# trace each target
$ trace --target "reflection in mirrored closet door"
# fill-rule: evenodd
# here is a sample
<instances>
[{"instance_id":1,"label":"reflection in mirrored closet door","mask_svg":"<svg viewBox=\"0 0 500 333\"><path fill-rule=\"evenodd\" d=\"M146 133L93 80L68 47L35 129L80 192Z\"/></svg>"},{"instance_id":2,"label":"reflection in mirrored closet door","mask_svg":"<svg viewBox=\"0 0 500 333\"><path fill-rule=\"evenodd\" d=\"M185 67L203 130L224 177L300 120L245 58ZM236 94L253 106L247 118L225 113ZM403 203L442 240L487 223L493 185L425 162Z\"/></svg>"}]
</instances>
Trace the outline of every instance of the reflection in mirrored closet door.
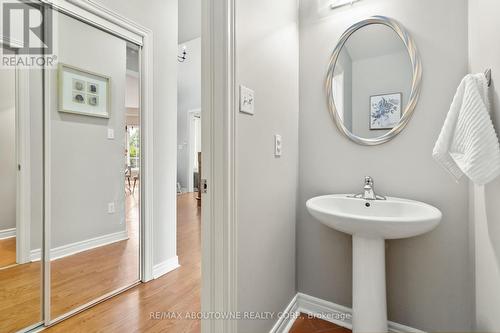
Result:
<instances>
[{"instance_id":1,"label":"reflection in mirrored closet door","mask_svg":"<svg viewBox=\"0 0 500 333\"><path fill-rule=\"evenodd\" d=\"M140 48L116 36L62 13L53 16L55 22L54 37L57 47L58 67L42 69L0 68L0 173L2 177L0 215L0 333L25 331L42 324L49 325L130 287L141 281L140 259L141 137L140 96ZM4 52L10 52L8 46L1 45Z\"/></svg>"},{"instance_id":2,"label":"reflection in mirrored closet door","mask_svg":"<svg viewBox=\"0 0 500 333\"><path fill-rule=\"evenodd\" d=\"M0 191L0 332L16 332L36 326L42 321L42 272L40 258L42 239L42 114L42 71L38 69L26 69L1 67L0 72L0 173L2 177ZM8 45L1 45L4 52L12 51Z\"/></svg>"},{"instance_id":3,"label":"reflection in mirrored closet door","mask_svg":"<svg viewBox=\"0 0 500 333\"><path fill-rule=\"evenodd\" d=\"M118 37L62 13L57 14L58 67L46 70L47 76L45 84L49 102L45 120L46 130L46 158L48 162L46 200L48 227L50 231L50 282L49 286L50 312L50 323L55 322L100 300L140 282L140 161L139 72L140 49Z\"/></svg>"}]
</instances>

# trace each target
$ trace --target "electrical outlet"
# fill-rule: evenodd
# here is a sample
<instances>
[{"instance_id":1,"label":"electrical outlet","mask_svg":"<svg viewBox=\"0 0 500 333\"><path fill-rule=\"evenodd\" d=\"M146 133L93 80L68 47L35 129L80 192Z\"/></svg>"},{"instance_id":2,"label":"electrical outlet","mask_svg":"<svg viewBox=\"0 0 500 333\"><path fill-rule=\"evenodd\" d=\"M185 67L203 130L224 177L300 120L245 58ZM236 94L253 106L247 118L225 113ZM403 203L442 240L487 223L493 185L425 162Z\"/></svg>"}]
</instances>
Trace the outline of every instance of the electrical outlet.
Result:
<instances>
[{"instance_id":1,"label":"electrical outlet","mask_svg":"<svg viewBox=\"0 0 500 333\"><path fill-rule=\"evenodd\" d=\"M115 206L114 202L110 202L109 204L108 202L108 213L110 214L114 214L115 212Z\"/></svg>"},{"instance_id":2,"label":"electrical outlet","mask_svg":"<svg viewBox=\"0 0 500 333\"><path fill-rule=\"evenodd\" d=\"M110 139L114 139L114 129L110 128L108 128L107 133L107 138Z\"/></svg>"}]
</instances>

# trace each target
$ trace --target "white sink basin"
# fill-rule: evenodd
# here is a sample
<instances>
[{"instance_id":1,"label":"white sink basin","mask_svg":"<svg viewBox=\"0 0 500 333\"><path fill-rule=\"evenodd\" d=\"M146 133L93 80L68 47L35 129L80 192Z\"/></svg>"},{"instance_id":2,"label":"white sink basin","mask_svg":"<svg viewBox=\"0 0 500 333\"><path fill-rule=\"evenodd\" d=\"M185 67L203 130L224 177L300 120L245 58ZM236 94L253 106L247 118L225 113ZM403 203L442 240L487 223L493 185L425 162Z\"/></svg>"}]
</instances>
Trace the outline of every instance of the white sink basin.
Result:
<instances>
[{"instance_id":1,"label":"white sink basin","mask_svg":"<svg viewBox=\"0 0 500 333\"><path fill-rule=\"evenodd\" d=\"M356 198L351 198L346 194L328 195L313 198L307 201L306 205L309 211L313 216L324 224L332 228L352 235L356 234L387 239L394 239L411 237L423 234L435 228L440 222L442 215L438 209L430 205L421 202L389 197L385 200L373 200L369 201Z\"/></svg>"},{"instance_id":2,"label":"white sink basin","mask_svg":"<svg viewBox=\"0 0 500 333\"><path fill-rule=\"evenodd\" d=\"M324 224L339 231L353 235L353 302L352 329L353 333L388 332L386 294L385 267L385 239L395 239L416 236L430 231L438 225L442 216L441 212L435 207L421 202L389 197L385 200L368 200L350 197L349 194L329 195L312 198L306 204L308 210L313 216Z\"/></svg>"}]
</instances>

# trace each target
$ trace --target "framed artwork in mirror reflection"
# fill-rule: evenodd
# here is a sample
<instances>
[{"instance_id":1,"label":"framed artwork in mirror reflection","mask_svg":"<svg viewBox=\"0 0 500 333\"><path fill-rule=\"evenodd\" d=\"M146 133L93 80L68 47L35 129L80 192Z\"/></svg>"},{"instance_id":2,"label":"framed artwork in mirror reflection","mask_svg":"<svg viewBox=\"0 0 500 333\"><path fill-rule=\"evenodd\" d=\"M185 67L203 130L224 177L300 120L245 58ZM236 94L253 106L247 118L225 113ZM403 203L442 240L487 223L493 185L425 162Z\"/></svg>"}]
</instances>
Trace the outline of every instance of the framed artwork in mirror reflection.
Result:
<instances>
[{"instance_id":1,"label":"framed artwork in mirror reflection","mask_svg":"<svg viewBox=\"0 0 500 333\"><path fill-rule=\"evenodd\" d=\"M390 94L383 94L370 96L370 130L388 130L392 129L400 123L401 115L402 93L392 93Z\"/></svg>"},{"instance_id":2,"label":"framed artwork in mirror reflection","mask_svg":"<svg viewBox=\"0 0 500 333\"><path fill-rule=\"evenodd\" d=\"M105 118L109 118L110 114L110 100L111 102L110 91L111 80L109 77L78 68L65 64L59 64L59 87L58 91L59 97L59 112L70 113Z\"/></svg>"}]
</instances>

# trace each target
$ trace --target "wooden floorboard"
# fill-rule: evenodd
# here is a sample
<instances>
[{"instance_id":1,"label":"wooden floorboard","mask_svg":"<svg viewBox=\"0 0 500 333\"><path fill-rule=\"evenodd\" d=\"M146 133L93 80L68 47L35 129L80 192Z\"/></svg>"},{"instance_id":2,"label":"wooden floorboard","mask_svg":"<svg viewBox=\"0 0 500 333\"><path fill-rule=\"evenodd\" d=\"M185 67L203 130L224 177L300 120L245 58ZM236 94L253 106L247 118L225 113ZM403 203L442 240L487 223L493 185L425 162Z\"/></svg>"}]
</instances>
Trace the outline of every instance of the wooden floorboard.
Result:
<instances>
[{"instance_id":1,"label":"wooden floorboard","mask_svg":"<svg viewBox=\"0 0 500 333\"><path fill-rule=\"evenodd\" d=\"M297 318L289 332L290 333L351 333L351 330L321 319L301 313L299 318Z\"/></svg>"},{"instance_id":2,"label":"wooden floorboard","mask_svg":"<svg viewBox=\"0 0 500 333\"><path fill-rule=\"evenodd\" d=\"M201 252L200 247L201 242L200 211L197 207L194 194L178 195L177 212L177 249L181 267L154 281L140 285L124 293L98 305L50 328L45 332L104 332L108 333L117 332L158 332L189 333L200 332L200 321L188 318L174 319L165 317L170 313L178 312L183 314L200 311Z\"/></svg>"},{"instance_id":3,"label":"wooden floorboard","mask_svg":"<svg viewBox=\"0 0 500 333\"><path fill-rule=\"evenodd\" d=\"M16 240L15 236L10 238L0 240L0 269L4 267L10 266L15 264L16 262Z\"/></svg>"},{"instance_id":4,"label":"wooden floorboard","mask_svg":"<svg viewBox=\"0 0 500 333\"><path fill-rule=\"evenodd\" d=\"M139 196L127 195L126 202L126 220L129 239L111 244L63 258L51 262L51 318L55 318L75 308L93 300L105 294L129 285L138 280L139 274L139 259L138 255L139 237L138 227L139 205ZM0 333L8 333L13 332L41 321L41 287L42 276L40 262L18 265L0 270ZM0 256L5 255L0 252Z\"/></svg>"}]
</instances>

